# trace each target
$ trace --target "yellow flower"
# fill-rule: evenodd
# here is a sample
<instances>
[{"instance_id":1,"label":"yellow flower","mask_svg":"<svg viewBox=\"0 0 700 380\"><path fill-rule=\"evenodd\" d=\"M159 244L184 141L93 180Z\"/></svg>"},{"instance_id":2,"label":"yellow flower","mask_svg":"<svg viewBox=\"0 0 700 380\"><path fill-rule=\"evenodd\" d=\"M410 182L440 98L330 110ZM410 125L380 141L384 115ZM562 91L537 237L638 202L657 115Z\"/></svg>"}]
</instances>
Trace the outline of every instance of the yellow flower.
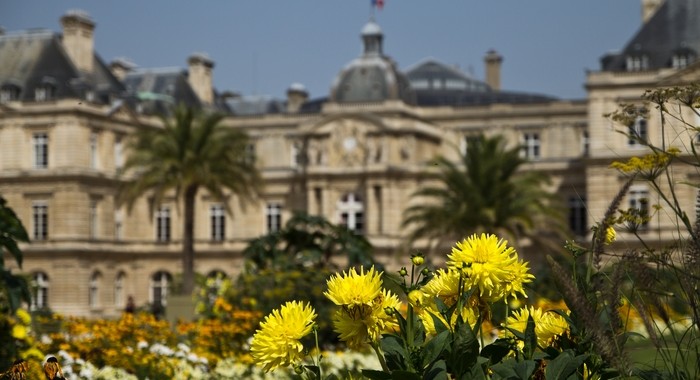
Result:
<instances>
[{"instance_id":1,"label":"yellow flower","mask_svg":"<svg viewBox=\"0 0 700 380\"><path fill-rule=\"evenodd\" d=\"M519 293L526 297L523 285L533 280L534 276L528 273L527 263L519 260L515 249L507 246L507 241L498 238L494 235L481 234L481 237L475 234L461 242L457 242L448 256L447 267L454 270L461 270L466 275L465 282L468 288L478 287L478 296L493 302L511 296L515 296Z\"/></svg>"},{"instance_id":2,"label":"yellow flower","mask_svg":"<svg viewBox=\"0 0 700 380\"><path fill-rule=\"evenodd\" d=\"M419 308L423 305L425 296L424 292L418 289L414 289L409 292L407 296L410 305L415 308Z\"/></svg>"},{"instance_id":3,"label":"yellow flower","mask_svg":"<svg viewBox=\"0 0 700 380\"><path fill-rule=\"evenodd\" d=\"M21 321L21 323L25 325L29 325L31 322L31 315L24 309L19 308L21 309L17 309L16 314L17 318Z\"/></svg>"},{"instance_id":4,"label":"yellow flower","mask_svg":"<svg viewBox=\"0 0 700 380\"><path fill-rule=\"evenodd\" d=\"M564 334L568 329L568 325L565 319L558 314L550 311L543 311L541 308L527 307L514 311L512 315L507 318L507 327L524 333L527 326L528 317L532 316L535 326L535 333L537 337L537 344L541 347L546 347L550 345L556 336ZM502 335L508 336L513 335L507 331L503 331Z\"/></svg>"},{"instance_id":5,"label":"yellow flower","mask_svg":"<svg viewBox=\"0 0 700 380\"><path fill-rule=\"evenodd\" d=\"M375 271L373 266L367 273L361 268L359 274L354 268L340 275L334 275L327 281L328 289L324 294L327 298L340 307L333 315L334 330L340 334L339 338L347 343L350 348L360 348L363 344L376 342L380 337L382 333L394 330L397 326L393 316L388 314L386 310L391 310L400 308L400 302L394 294L382 289L381 273Z\"/></svg>"},{"instance_id":6,"label":"yellow flower","mask_svg":"<svg viewBox=\"0 0 700 380\"><path fill-rule=\"evenodd\" d=\"M373 266L366 274L361 266L359 275L353 267L347 273L343 272L342 276L337 274L331 276L327 283L328 291L323 294L335 304L339 306L347 306L351 308L358 306L372 304L376 298L380 296L382 283L380 272L376 272Z\"/></svg>"},{"instance_id":7,"label":"yellow flower","mask_svg":"<svg viewBox=\"0 0 700 380\"><path fill-rule=\"evenodd\" d=\"M311 332L316 315L315 311L310 305L295 301L289 301L280 308L273 310L260 325L260 329L254 334L251 346L251 353L254 360L258 365L262 365L265 372L281 367L285 367L302 360L304 347L299 340Z\"/></svg>"},{"instance_id":8,"label":"yellow flower","mask_svg":"<svg viewBox=\"0 0 700 380\"><path fill-rule=\"evenodd\" d=\"M344 306L337 310L333 315L333 321L334 329L339 335L339 339L345 342L352 349L360 349L364 344L377 342L381 338L381 334L394 331L399 327L393 314L386 313L400 307L401 303L397 296L386 290L382 290L379 296L372 305L364 305L352 308Z\"/></svg>"},{"instance_id":9,"label":"yellow flower","mask_svg":"<svg viewBox=\"0 0 700 380\"><path fill-rule=\"evenodd\" d=\"M606 231L605 242L604 240L605 245L609 245L613 243L616 239L616 233L615 229L611 226L607 227Z\"/></svg>"},{"instance_id":10,"label":"yellow flower","mask_svg":"<svg viewBox=\"0 0 700 380\"><path fill-rule=\"evenodd\" d=\"M424 294L424 300L425 308L421 310L419 315L426 329L426 333L435 334L435 329L433 315L440 319L447 327L454 327L457 321L458 313L454 313L449 324L439 312L434 298L438 298L448 307L452 307L457 303L460 292L459 286L460 276L460 272L452 270L447 271L440 269L435 272L435 276L421 289ZM474 300L470 300L467 304L463 306L460 312L464 321L468 322L472 327L476 322L478 313L472 304ZM463 283L462 291L466 290Z\"/></svg>"},{"instance_id":11,"label":"yellow flower","mask_svg":"<svg viewBox=\"0 0 700 380\"><path fill-rule=\"evenodd\" d=\"M12 328L11 335L13 338L22 340L26 338L27 336L27 328L23 325L19 324L15 324Z\"/></svg>"}]
</instances>

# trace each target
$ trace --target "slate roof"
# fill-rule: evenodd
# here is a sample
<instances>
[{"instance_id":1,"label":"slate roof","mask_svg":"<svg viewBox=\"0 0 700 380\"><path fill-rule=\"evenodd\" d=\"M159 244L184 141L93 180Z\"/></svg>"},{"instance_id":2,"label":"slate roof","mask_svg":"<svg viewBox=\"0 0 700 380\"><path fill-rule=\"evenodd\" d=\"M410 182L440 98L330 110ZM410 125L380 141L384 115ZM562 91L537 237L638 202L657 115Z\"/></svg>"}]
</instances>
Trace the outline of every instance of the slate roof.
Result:
<instances>
[{"instance_id":1,"label":"slate roof","mask_svg":"<svg viewBox=\"0 0 700 380\"><path fill-rule=\"evenodd\" d=\"M627 57L638 57L647 56L646 69L653 70L663 68L672 67L673 56L680 53L684 54L690 58L688 65L700 55L700 0L666 0L657 11L638 31L621 52L607 55L601 58L602 71L627 71Z\"/></svg>"},{"instance_id":2,"label":"slate roof","mask_svg":"<svg viewBox=\"0 0 700 380\"><path fill-rule=\"evenodd\" d=\"M124 83L128 96L128 102L142 113L151 114L167 114L172 106L183 104L193 107L201 107L202 105L196 94L189 84L186 70L178 68L152 68L150 69L137 69L128 73L124 79Z\"/></svg>"},{"instance_id":3,"label":"slate roof","mask_svg":"<svg viewBox=\"0 0 700 380\"><path fill-rule=\"evenodd\" d=\"M415 65L407 70L406 75L415 93L417 105L429 107L438 106L448 106L459 107L483 105L498 103L520 104L529 103L540 103L547 102L557 99L550 96L532 93L507 91L494 91L484 82L477 80L455 68L433 59L428 59Z\"/></svg>"},{"instance_id":4,"label":"slate roof","mask_svg":"<svg viewBox=\"0 0 700 380\"><path fill-rule=\"evenodd\" d=\"M47 83L54 86L53 99L70 98L84 98L89 91L95 95L93 101L104 103L109 103L113 98L123 94L124 88L109 70L103 61L95 53L94 58L94 73L85 73L78 70L68 56L63 47L60 34L45 30L28 30L30 31L15 32L0 36L0 87L9 86L15 86L19 89L18 100L25 101L33 101L35 96L35 89Z\"/></svg>"}]
</instances>

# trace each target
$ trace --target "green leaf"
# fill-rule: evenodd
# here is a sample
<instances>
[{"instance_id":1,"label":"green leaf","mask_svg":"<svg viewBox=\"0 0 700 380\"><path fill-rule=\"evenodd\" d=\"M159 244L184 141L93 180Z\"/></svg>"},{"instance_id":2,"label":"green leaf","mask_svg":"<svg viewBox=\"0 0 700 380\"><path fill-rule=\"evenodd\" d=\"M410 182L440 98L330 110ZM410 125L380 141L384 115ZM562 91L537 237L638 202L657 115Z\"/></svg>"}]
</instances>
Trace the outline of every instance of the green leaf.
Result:
<instances>
[{"instance_id":1,"label":"green leaf","mask_svg":"<svg viewBox=\"0 0 700 380\"><path fill-rule=\"evenodd\" d=\"M556 358L548 363L545 372L545 379L552 380L565 379L575 373L578 368L582 365L589 356L588 354L584 354L574 357L570 351L564 351Z\"/></svg>"},{"instance_id":2,"label":"green leaf","mask_svg":"<svg viewBox=\"0 0 700 380\"><path fill-rule=\"evenodd\" d=\"M537 346L537 337L535 331L535 324L534 320L531 315L529 315L524 336L524 347L523 351L526 359L532 359L534 353Z\"/></svg>"},{"instance_id":3,"label":"green leaf","mask_svg":"<svg viewBox=\"0 0 700 380\"><path fill-rule=\"evenodd\" d=\"M526 360L521 362L517 362L513 367L515 373L518 379L526 380L530 379L530 377L534 372L537 367L537 363L532 360Z\"/></svg>"},{"instance_id":4,"label":"green leaf","mask_svg":"<svg viewBox=\"0 0 700 380\"><path fill-rule=\"evenodd\" d=\"M490 363L497 363L501 362L503 358L507 356L508 354L513 348L508 339L498 339L497 340L483 348L480 354L480 356L484 357L489 359Z\"/></svg>"},{"instance_id":5,"label":"green leaf","mask_svg":"<svg viewBox=\"0 0 700 380\"><path fill-rule=\"evenodd\" d=\"M470 369L477 360L478 354L479 344L468 323L461 323L458 321L455 328L455 332L452 336L451 348L447 363L455 375L459 378Z\"/></svg>"},{"instance_id":6,"label":"green leaf","mask_svg":"<svg viewBox=\"0 0 700 380\"><path fill-rule=\"evenodd\" d=\"M392 379L392 375L388 373L386 373L382 371L373 370L369 370L363 369L362 371L362 375L367 378L373 380L390 380Z\"/></svg>"},{"instance_id":7,"label":"green leaf","mask_svg":"<svg viewBox=\"0 0 700 380\"><path fill-rule=\"evenodd\" d=\"M305 365L304 367L314 373L316 379L320 379L321 377L320 372L320 368L317 366L309 365Z\"/></svg>"},{"instance_id":8,"label":"green leaf","mask_svg":"<svg viewBox=\"0 0 700 380\"><path fill-rule=\"evenodd\" d=\"M398 336L392 335L386 335L381 341L381 347L386 359L387 365L391 370L405 370L409 369L408 362L409 355L405 348L402 340Z\"/></svg>"},{"instance_id":9,"label":"green leaf","mask_svg":"<svg viewBox=\"0 0 700 380\"><path fill-rule=\"evenodd\" d=\"M450 336L450 331L442 331L434 337L424 346L423 355L423 359L422 364L424 369L432 363L440 357L444 350Z\"/></svg>"},{"instance_id":10,"label":"green leaf","mask_svg":"<svg viewBox=\"0 0 700 380\"><path fill-rule=\"evenodd\" d=\"M391 379L394 380L422 380L420 375L417 374L413 372L400 370L396 370L398 371L393 371L391 374Z\"/></svg>"},{"instance_id":11,"label":"green leaf","mask_svg":"<svg viewBox=\"0 0 700 380\"><path fill-rule=\"evenodd\" d=\"M437 360L433 365L426 369L424 376L424 380L448 380L448 375L445 360Z\"/></svg>"}]
</instances>

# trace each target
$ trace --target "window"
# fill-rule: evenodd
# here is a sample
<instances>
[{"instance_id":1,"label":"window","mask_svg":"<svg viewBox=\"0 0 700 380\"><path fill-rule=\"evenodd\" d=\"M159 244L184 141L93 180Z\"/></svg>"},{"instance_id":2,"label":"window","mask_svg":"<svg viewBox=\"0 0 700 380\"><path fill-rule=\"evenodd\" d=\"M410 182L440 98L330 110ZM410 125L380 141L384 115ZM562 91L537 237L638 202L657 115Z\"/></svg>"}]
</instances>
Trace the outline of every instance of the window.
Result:
<instances>
[{"instance_id":1,"label":"window","mask_svg":"<svg viewBox=\"0 0 700 380\"><path fill-rule=\"evenodd\" d=\"M115 136L114 155L114 163L115 167L117 170L121 169L124 163L123 152L123 145L122 138L121 136L117 136L116 138Z\"/></svg>"},{"instance_id":2,"label":"window","mask_svg":"<svg viewBox=\"0 0 700 380\"><path fill-rule=\"evenodd\" d=\"M4 103L17 100L19 99L20 87L16 85L10 84L5 84L0 89L0 103Z\"/></svg>"},{"instance_id":3,"label":"window","mask_svg":"<svg viewBox=\"0 0 700 380\"><path fill-rule=\"evenodd\" d=\"M346 193L337 204L337 207L340 218L340 224L344 225L350 230L357 233L362 233L364 230L364 208L361 197L357 194L353 193Z\"/></svg>"},{"instance_id":4,"label":"window","mask_svg":"<svg viewBox=\"0 0 700 380\"><path fill-rule=\"evenodd\" d=\"M276 203L271 203L266 205L266 219L267 229L268 233L279 231L281 227L281 205Z\"/></svg>"},{"instance_id":5,"label":"window","mask_svg":"<svg viewBox=\"0 0 700 380\"><path fill-rule=\"evenodd\" d=\"M254 143L248 143L245 148L244 157L245 162L249 164L253 164L256 160L256 156L255 147Z\"/></svg>"},{"instance_id":6,"label":"window","mask_svg":"<svg viewBox=\"0 0 700 380\"><path fill-rule=\"evenodd\" d=\"M90 278L88 299L90 308L96 308L100 306L99 292L100 290L101 274L98 272L94 272Z\"/></svg>"},{"instance_id":7,"label":"window","mask_svg":"<svg viewBox=\"0 0 700 380\"><path fill-rule=\"evenodd\" d=\"M121 308L125 306L124 287L126 276L125 272L119 272L115 278L114 289L114 300L115 306Z\"/></svg>"},{"instance_id":8,"label":"window","mask_svg":"<svg viewBox=\"0 0 700 380\"><path fill-rule=\"evenodd\" d=\"M526 158L531 160L535 160L540 158L540 138L539 133L524 133L523 138L522 155Z\"/></svg>"},{"instance_id":9,"label":"window","mask_svg":"<svg viewBox=\"0 0 700 380\"><path fill-rule=\"evenodd\" d=\"M48 276L42 272L38 272L33 275L33 290L31 308L33 310L48 308L48 299L49 281Z\"/></svg>"},{"instance_id":10,"label":"window","mask_svg":"<svg viewBox=\"0 0 700 380\"><path fill-rule=\"evenodd\" d=\"M632 125L630 125L628 132L629 133L628 140L628 146L634 146L641 145L642 142L646 142L648 137L648 133L647 120L642 117L638 117Z\"/></svg>"},{"instance_id":11,"label":"window","mask_svg":"<svg viewBox=\"0 0 700 380\"><path fill-rule=\"evenodd\" d=\"M226 218L225 211L226 213L224 206L220 204L215 204L210 207L211 227L211 239L215 241L223 241L225 238L225 227L226 223L225 216Z\"/></svg>"},{"instance_id":12,"label":"window","mask_svg":"<svg viewBox=\"0 0 700 380\"><path fill-rule=\"evenodd\" d=\"M296 143L292 143L291 148L291 166L293 167L297 167L302 164L302 159L301 161L302 156L300 144L295 142Z\"/></svg>"},{"instance_id":13,"label":"window","mask_svg":"<svg viewBox=\"0 0 700 380\"><path fill-rule=\"evenodd\" d=\"M89 234L91 240L97 238L98 232L98 206L96 200L91 200L89 206Z\"/></svg>"},{"instance_id":14,"label":"window","mask_svg":"<svg viewBox=\"0 0 700 380\"><path fill-rule=\"evenodd\" d=\"M589 132L587 131L583 131L582 136L582 150L583 156L589 156L590 152L590 139Z\"/></svg>"},{"instance_id":15,"label":"window","mask_svg":"<svg viewBox=\"0 0 700 380\"><path fill-rule=\"evenodd\" d=\"M156 240L159 242L166 242L170 241L171 237L170 228L171 223L170 214L170 208L166 206L162 206L156 210L155 216L156 232Z\"/></svg>"},{"instance_id":16,"label":"window","mask_svg":"<svg viewBox=\"0 0 700 380\"><path fill-rule=\"evenodd\" d=\"M98 167L98 134L94 132L90 134L89 144L90 158L90 167L94 169Z\"/></svg>"},{"instance_id":17,"label":"window","mask_svg":"<svg viewBox=\"0 0 700 380\"><path fill-rule=\"evenodd\" d=\"M646 219L649 215L649 194L648 190L644 187L634 187L629 191L628 195L629 209L636 209L639 216ZM649 223L645 221L641 226L646 227Z\"/></svg>"},{"instance_id":18,"label":"window","mask_svg":"<svg viewBox=\"0 0 700 380\"><path fill-rule=\"evenodd\" d=\"M584 197L578 196L573 196L568 199L569 211L569 226L571 231L578 236L584 236L588 231L587 219L586 200Z\"/></svg>"},{"instance_id":19,"label":"window","mask_svg":"<svg viewBox=\"0 0 700 380\"><path fill-rule=\"evenodd\" d=\"M34 160L34 167L41 169L48 167L48 137L47 133L40 132L42 133L35 133L32 138L33 142Z\"/></svg>"},{"instance_id":20,"label":"window","mask_svg":"<svg viewBox=\"0 0 700 380\"><path fill-rule=\"evenodd\" d=\"M168 287L172 277L168 272L163 271L159 271L154 274L151 279L150 294L150 300L153 305L164 306L167 304Z\"/></svg>"},{"instance_id":21,"label":"window","mask_svg":"<svg viewBox=\"0 0 700 380\"><path fill-rule=\"evenodd\" d=\"M123 210L120 209L115 211L114 220L114 236L115 240L120 241L123 239L123 224L124 214Z\"/></svg>"},{"instance_id":22,"label":"window","mask_svg":"<svg viewBox=\"0 0 700 380\"><path fill-rule=\"evenodd\" d=\"M38 241L42 240L46 240L48 237L48 207L45 201L38 201L33 203L32 208L33 241L34 240Z\"/></svg>"},{"instance_id":23,"label":"window","mask_svg":"<svg viewBox=\"0 0 700 380\"><path fill-rule=\"evenodd\" d=\"M56 86L53 84L51 79L45 79L39 86L35 88L35 101L47 101L53 99L55 96Z\"/></svg>"},{"instance_id":24,"label":"window","mask_svg":"<svg viewBox=\"0 0 700 380\"><path fill-rule=\"evenodd\" d=\"M468 135L463 137L460 144L460 150L461 154L466 156L466 155L470 146L474 146L475 144L479 143L480 139L479 136Z\"/></svg>"},{"instance_id":25,"label":"window","mask_svg":"<svg viewBox=\"0 0 700 380\"><path fill-rule=\"evenodd\" d=\"M640 71L647 70L649 65L649 61L648 56L644 55L633 55L631 56L627 56L626 61L626 67L627 71Z\"/></svg>"}]
</instances>

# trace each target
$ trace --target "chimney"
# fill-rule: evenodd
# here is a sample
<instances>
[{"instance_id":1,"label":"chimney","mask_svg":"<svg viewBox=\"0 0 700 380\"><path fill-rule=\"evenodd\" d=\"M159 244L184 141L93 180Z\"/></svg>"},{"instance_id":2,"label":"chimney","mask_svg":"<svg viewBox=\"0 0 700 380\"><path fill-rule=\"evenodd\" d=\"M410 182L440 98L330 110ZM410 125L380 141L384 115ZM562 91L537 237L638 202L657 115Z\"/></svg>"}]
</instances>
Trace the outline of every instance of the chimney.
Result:
<instances>
[{"instance_id":1,"label":"chimney","mask_svg":"<svg viewBox=\"0 0 700 380\"><path fill-rule=\"evenodd\" d=\"M94 43L93 32L95 27L95 23L85 11L79 10L70 10L60 19L63 30L63 37L62 41L67 54L78 69L84 72L90 73L93 71L94 53Z\"/></svg>"},{"instance_id":2,"label":"chimney","mask_svg":"<svg viewBox=\"0 0 700 380\"><path fill-rule=\"evenodd\" d=\"M298 113L305 102L308 98L308 92L302 84L298 83L293 83L287 91L287 113Z\"/></svg>"},{"instance_id":3,"label":"chimney","mask_svg":"<svg viewBox=\"0 0 700 380\"><path fill-rule=\"evenodd\" d=\"M214 66L214 62L205 54L201 53L195 53L188 58L188 79L189 83L201 101L205 104L213 104L212 70Z\"/></svg>"},{"instance_id":4,"label":"chimney","mask_svg":"<svg viewBox=\"0 0 700 380\"><path fill-rule=\"evenodd\" d=\"M642 23L645 23L655 14L658 9L663 3L664 0L641 0Z\"/></svg>"},{"instance_id":5,"label":"chimney","mask_svg":"<svg viewBox=\"0 0 700 380\"><path fill-rule=\"evenodd\" d=\"M496 91L500 91L501 85L501 64L504 58L493 49L488 51L484 59L486 70L486 83L490 86L492 90Z\"/></svg>"},{"instance_id":6,"label":"chimney","mask_svg":"<svg viewBox=\"0 0 700 380\"><path fill-rule=\"evenodd\" d=\"M125 77L136 65L128 59L119 57L121 58L116 58L111 62L109 67L112 73L118 80L123 81Z\"/></svg>"}]
</instances>

